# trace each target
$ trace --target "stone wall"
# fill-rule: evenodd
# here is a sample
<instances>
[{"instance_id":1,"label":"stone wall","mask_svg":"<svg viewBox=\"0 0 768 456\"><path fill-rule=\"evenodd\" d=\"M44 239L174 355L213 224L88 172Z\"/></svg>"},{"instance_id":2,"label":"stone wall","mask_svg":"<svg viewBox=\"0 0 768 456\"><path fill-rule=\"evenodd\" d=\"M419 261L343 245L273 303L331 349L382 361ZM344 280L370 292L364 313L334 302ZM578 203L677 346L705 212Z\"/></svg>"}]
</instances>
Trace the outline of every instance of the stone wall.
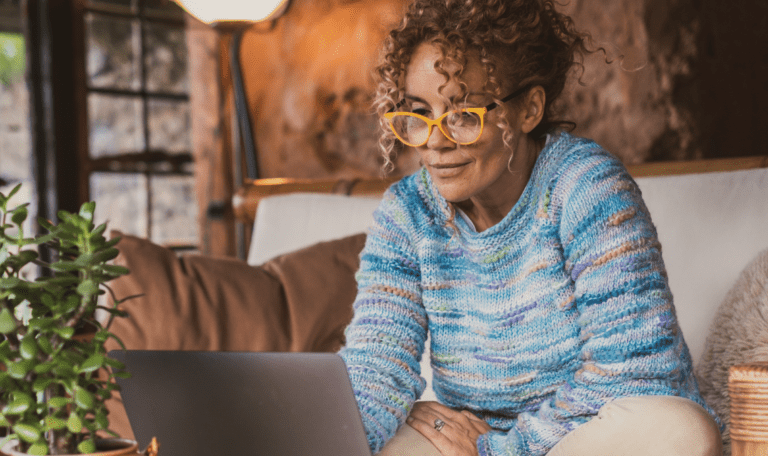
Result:
<instances>
[{"instance_id":1,"label":"stone wall","mask_svg":"<svg viewBox=\"0 0 768 456\"><path fill-rule=\"evenodd\" d=\"M585 70L569 87L563 97L564 112L579 125L575 133L595 139L629 165L650 161L766 154L756 134L768 118L762 108L767 97L764 85L768 31L765 0L741 0L737 5L711 0L572 0L560 7L574 18L577 27L592 34L594 46L606 49L585 59ZM253 28L245 37L242 54L254 130L257 141L260 177L370 176L378 174L380 163L376 142L377 121L368 108L373 88L370 75L384 31L396 21L407 0L293 0L286 15L269 28ZM405 153L398 165L402 173L417 167L415 154Z\"/></svg>"}]
</instances>

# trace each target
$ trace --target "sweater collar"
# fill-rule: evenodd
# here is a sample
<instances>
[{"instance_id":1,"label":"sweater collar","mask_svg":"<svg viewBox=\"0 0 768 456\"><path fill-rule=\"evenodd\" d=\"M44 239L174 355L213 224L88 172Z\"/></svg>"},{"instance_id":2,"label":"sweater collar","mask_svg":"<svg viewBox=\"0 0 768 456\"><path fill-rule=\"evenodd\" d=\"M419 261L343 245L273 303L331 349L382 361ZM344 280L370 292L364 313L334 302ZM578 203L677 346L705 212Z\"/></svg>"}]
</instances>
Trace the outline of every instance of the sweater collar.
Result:
<instances>
[{"instance_id":1,"label":"sweater collar","mask_svg":"<svg viewBox=\"0 0 768 456\"><path fill-rule=\"evenodd\" d=\"M520 214L527 205L534 187L540 179L544 165L548 160L548 156L561 144L568 141L570 133L559 131L547 135L547 140L536 160L533 170L522 194L510 211L499 223L479 233L475 229L471 222L457 213L453 214L453 222L459 230L462 236L478 236L482 237L491 236L507 228L517 220ZM426 168L422 167L418 173L421 187L426 195L428 202L434 211L436 223L442 226L447 230L453 230L446 224L451 217L453 211L449 203L443 197L438 190Z\"/></svg>"}]
</instances>

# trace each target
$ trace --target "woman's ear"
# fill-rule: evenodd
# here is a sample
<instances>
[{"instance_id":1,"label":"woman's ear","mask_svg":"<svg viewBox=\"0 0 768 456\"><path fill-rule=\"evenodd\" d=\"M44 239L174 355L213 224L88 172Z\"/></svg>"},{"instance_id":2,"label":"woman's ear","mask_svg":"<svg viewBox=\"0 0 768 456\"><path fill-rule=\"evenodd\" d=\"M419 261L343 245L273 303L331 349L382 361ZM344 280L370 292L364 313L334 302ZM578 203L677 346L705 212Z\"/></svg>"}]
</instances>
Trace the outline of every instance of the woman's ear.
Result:
<instances>
[{"instance_id":1,"label":"woman's ear","mask_svg":"<svg viewBox=\"0 0 768 456\"><path fill-rule=\"evenodd\" d=\"M540 123L543 118L546 100L546 95L543 87L537 85L530 89L523 103L521 112L522 116L521 131L526 134L529 133Z\"/></svg>"}]
</instances>

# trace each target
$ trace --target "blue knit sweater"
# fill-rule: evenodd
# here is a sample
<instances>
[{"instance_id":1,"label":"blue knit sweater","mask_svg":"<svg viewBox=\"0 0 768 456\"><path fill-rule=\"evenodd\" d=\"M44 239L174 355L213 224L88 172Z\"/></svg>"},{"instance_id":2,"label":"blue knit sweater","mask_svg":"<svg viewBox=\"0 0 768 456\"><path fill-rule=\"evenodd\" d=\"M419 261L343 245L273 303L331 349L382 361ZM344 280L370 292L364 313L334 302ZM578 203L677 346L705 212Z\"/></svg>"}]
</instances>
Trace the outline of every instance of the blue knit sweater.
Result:
<instances>
[{"instance_id":1,"label":"blue knit sweater","mask_svg":"<svg viewBox=\"0 0 768 456\"><path fill-rule=\"evenodd\" d=\"M678 325L657 236L637 185L617 159L592 142L562 132L551 138L537 159L530 180L515 206L501 222L478 234L464 218L455 216L455 229L445 225L451 211L424 169L398 182L387 191L376 213L361 258L354 318L346 331L346 345L340 353L346 363L373 453L377 453L399 428L425 387L419 365L427 334L431 334L433 388L439 401L452 408L469 410L487 421L495 430L480 437L477 443L480 455L544 455L565 435L594 416L604 404L614 398L641 395L672 395L690 398L706 408L693 375L691 358Z\"/></svg>"}]
</instances>

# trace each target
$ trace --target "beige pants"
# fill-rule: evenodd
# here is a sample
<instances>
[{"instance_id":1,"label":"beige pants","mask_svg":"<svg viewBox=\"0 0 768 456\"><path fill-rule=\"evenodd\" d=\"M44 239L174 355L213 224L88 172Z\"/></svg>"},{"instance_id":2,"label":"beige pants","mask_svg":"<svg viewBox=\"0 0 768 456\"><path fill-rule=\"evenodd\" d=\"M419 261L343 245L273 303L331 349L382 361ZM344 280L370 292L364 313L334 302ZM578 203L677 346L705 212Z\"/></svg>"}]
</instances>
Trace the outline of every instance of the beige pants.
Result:
<instances>
[{"instance_id":1,"label":"beige pants","mask_svg":"<svg viewBox=\"0 0 768 456\"><path fill-rule=\"evenodd\" d=\"M715 422L705 410L693 401L679 397L661 396L644 396L617 399L603 406L596 417L565 436L546 456L720 456L722 452L721 435ZM405 424L379 454L385 456L440 456L440 452L416 430Z\"/></svg>"}]
</instances>

